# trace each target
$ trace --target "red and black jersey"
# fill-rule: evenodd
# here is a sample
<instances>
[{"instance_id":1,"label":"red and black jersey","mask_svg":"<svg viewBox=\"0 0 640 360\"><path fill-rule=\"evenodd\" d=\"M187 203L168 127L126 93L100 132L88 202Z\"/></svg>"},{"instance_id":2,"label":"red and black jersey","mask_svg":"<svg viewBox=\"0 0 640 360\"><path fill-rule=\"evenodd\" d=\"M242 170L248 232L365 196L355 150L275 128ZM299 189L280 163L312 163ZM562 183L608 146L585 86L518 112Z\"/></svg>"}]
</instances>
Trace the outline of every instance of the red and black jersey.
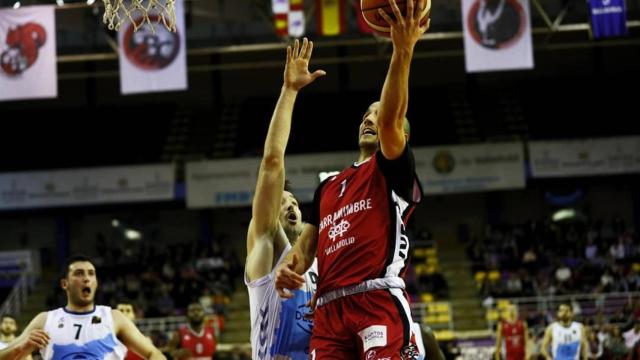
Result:
<instances>
[{"instance_id":1,"label":"red and black jersey","mask_svg":"<svg viewBox=\"0 0 640 360\"><path fill-rule=\"evenodd\" d=\"M324 181L316 190L310 223L318 228L318 245L317 254L320 283L317 290L319 296L328 291L357 284L370 279L403 276L409 252L409 243L405 231L405 223L414 207L422 199L422 191L415 172L415 165L412 152L407 144L403 154L397 159L387 161L379 150L368 160L350 167Z\"/></svg>"},{"instance_id":2,"label":"red and black jersey","mask_svg":"<svg viewBox=\"0 0 640 360\"><path fill-rule=\"evenodd\" d=\"M193 357L190 359L202 360L209 359L209 360L213 358L216 350L216 340L214 328L210 326L204 326L200 334L196 333L188 327L184 326L179 329L180 335L180 348L189 349Z\"/></svg>"},{"instance_id":3,"label":"red and black jersey","mask_svg":"<svg viewBox=\"0 0 640 360\"><path fill-rule=\"evenodd\" d=\"M525 339L525 330L523 322L520 319L514 322L502 321L502 335L504 339L506 351L506 360L524 360L526 346Z\"/></svg>"}]
</instances>

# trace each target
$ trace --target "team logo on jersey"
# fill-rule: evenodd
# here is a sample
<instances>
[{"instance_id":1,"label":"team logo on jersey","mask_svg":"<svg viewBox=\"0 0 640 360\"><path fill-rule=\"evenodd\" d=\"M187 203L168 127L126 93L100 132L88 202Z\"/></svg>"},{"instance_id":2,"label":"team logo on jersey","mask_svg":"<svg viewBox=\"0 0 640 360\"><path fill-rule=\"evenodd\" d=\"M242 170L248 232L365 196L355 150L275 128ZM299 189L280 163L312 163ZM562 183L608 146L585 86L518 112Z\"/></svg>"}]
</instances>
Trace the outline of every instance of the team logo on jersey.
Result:
<instances>
[{"instance_id":1,"label":"team logo on jersey","mask_svg":"<svg viewBox=\"0 0 640 360\"><path fill-rule=\"evenodd\" d=\"M419 356L419 352L417 347L416 344L411 343L405 347L401 350L401 360L417 360Z\"/></svg>"},{"instance_id":2,"label":"team logo on jersey","mask_svg":"<svg viewBox=\"0 0 640 360\"><path fill-rule=\"evenodd\" d=\"M345 232L349 229L350 225L350 223L344 219L342 221L337 224L332 225L330 229L328 234L332 241L335 241L336 237L342 237Z\"/></svg>"},{"instance_id":3,"label":"team logo on jersey","mask_svg":"<svg viewBox=\"0 0 640 360\"><path fill-rule=\"evenodd\" d=\"M375 350L371 350L366 353L366 360L371 360L376 356L376 352Z\"/></svg>"}]
</instances>

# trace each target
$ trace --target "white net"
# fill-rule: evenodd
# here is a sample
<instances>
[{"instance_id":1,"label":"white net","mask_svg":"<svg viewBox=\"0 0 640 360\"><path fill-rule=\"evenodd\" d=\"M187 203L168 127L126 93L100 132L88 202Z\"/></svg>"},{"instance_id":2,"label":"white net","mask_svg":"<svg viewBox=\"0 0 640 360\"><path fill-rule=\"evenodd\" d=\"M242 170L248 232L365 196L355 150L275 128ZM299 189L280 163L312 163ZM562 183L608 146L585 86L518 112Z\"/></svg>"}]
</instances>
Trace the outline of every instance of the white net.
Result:
<instances>
[{"instance_id":1,"label":"white net","mask_svg":"<svg viewBox=\"0 0 640 360\"><path fill-rule=\"evenodd\" d=\"M163 24L169 31L176 32L175 0L103 0L105 7L105 11L103 20L110 30L114 30L119 31L123 23L130 22L134 27L134 31L137 31L142 25L149 24L153 32L156 24Z\"/></svg>"}]
</instances>

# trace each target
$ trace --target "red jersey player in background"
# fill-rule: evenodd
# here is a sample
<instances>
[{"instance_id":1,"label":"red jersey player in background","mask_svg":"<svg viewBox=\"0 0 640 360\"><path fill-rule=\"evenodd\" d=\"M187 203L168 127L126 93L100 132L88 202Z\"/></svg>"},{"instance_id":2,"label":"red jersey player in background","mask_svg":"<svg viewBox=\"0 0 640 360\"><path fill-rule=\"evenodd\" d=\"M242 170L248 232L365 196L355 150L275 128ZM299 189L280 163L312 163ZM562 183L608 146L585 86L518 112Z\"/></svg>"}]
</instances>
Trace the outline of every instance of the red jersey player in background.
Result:
<instances>
[{"instance_id":1,"label":"red jersey player in background","mask_svg":"<svg viewBox=\"0 0 640 360\"><path fill-rule=\"evenodd\" d=\"M526 322L518 318L517 310L514 305L509 305L504 311L502 318L498 323L496 333L496 337L495 360L501 360L502 346L503 339L505 344L505 360L523 360L528 359L527 346L529 342L528 329Z\"/></svg>"},{"instance_id":2,"label":"red jersey player in background","mask_svg":"<svg viewBox=\"0 0 640 360\"><path fill-rule=\"evenodd\" d=\"M411 316L403 278L408 260L409 242L406 234L405 223L414 207L421 200L422 192L416 176L413 154L408 144L408 123L405 118L408 105L409 70L415 44L428 27L429 23L420 24L421 15L427 7L427 0L408 0L406 15L402 15L394 0L390 0L396 21L380 10L380 15L390 24L393 52L379 102L372 103L363 116L359 130L360 155L357 163L323 182L316 190L311 218L295 245L276 271L276 288L281 296L290 297L289 289L298 289L304 282L303 273L310 267L317 253L319 276L317 291L317 307L314 317L315 324L310 345L310 359L417 359L419 355L416 342L417 334L411 328Z\"/></svg>"},{"instance_id":3,"label":"red jersey player in background","mask_svg":"<svg viewBox=\"0 0 640 360\"><path fill-rule=\"evenodd\" d=\"M205 325L205 316L204 309L200 303L191 303L187 309L187 316L188 324L182 327L174 333L168 345L168 349L173 358L182 360L186 359L205 360L215 359L216 345L217 345L214 327Z\"/></svg>"}]
</instances>

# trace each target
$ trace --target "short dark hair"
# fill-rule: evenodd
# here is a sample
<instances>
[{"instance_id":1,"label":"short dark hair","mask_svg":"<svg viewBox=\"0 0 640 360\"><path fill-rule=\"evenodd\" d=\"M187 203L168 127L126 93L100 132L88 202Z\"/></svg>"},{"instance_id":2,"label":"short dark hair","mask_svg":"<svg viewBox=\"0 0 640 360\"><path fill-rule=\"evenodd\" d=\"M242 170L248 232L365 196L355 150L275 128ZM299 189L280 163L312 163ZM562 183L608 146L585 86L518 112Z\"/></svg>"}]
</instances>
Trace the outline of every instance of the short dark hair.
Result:
<instances>
[{"instance_id":1,"label":"short dark hair","mask_svg":"<svg viewBox=\"0 0 640 360\"><path fill-rule=\"evenodd\" d=\"M89 262L93 265L93 260L89 257L85 255L81 254L74 254L67 258L65 262L64 266L61 270L60 277L60 279L66 279L68 275L69 269L69 268L73 263L78 262Z\"/></svg>"},{"instance_id":2,"label":"short dark hair","mask_svg":"<svg viewBox=\"0 0 640 360\"><path fill-rule=\"evenodd\" d=\"M9 318L12 319L17 322L16 317L11 314L7 313L8 314L4 314L0 316L0 322L4 321L5 318Z\"/></svg>"},{"instance_id":3,"label":"short dark hair","mask_svg":"<svg viewBox=\"0 0 640 360\"><path fill-rule=\"evenodd\" d=\"M292 188L291 181L289 179L285 179L284 186L284 191L292 192Z\"/></svg>"},{"instance_id":4,"label":"short dark hair","mask_svg":"<svg viewBox=\"0 0 640 360\"><path fill-rule=\"evenodd\" d=\"M561 306L566 306L570 309L569 310L573 312L573 305L572 307L571 303L567 302L561 302L558 304L558 308L559 310Z\"/></svg>"},{"instance_id":5,"label":"short dark hair","mask_svg":"<svg viewBox=\"0 0 640 360\"><path fill-rule=\"evenodd\" d=\"M133 311L135 312L137 308L136 302L128 300L122 300L124 301L120 301L116 302L116 307L120 305L127 305L131 306Z\"/></svg>"}]
</instances>

